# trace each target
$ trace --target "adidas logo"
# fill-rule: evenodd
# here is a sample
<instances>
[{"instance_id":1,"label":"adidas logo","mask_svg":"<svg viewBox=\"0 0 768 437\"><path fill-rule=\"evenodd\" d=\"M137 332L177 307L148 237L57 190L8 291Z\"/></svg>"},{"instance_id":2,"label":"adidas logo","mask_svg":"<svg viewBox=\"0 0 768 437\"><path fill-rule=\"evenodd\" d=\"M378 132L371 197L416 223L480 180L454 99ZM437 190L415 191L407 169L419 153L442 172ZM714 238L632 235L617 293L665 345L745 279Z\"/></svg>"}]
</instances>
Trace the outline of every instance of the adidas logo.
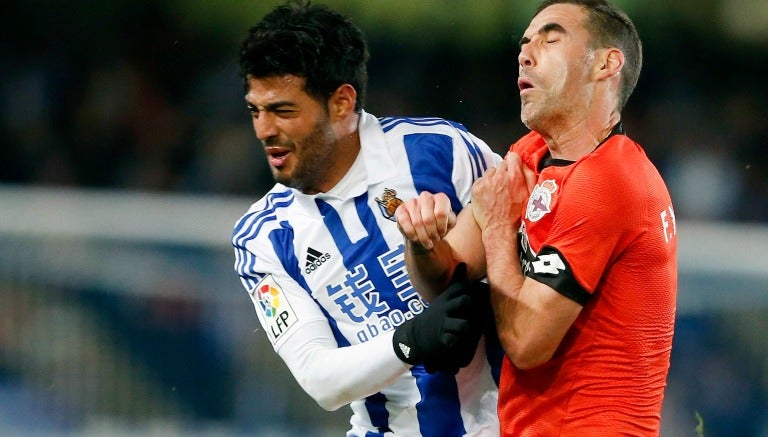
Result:
<instances>
[{"instance_id":1,"label":"adidas logo","mask_svg":"<svg viewBox=\"0 0 768 437\"><path fill-rule=\"evenodd\" d=\"M308 247L305 268L305 274L310 274L318 268L325 262L331 258L331 255L328 253L323 253L315 249Z\"/></svg>"},{"instance_id":2,"label":"adidas logo","mask_svg":"<svg viewBox=\"0 0 768 437\"><path fill-rule=\"evenodd\" d=\"M402 343L398 343L398 345L405 358L410 358L410 354L411 348L406 345Z\"/></svg>"}]
</instances>

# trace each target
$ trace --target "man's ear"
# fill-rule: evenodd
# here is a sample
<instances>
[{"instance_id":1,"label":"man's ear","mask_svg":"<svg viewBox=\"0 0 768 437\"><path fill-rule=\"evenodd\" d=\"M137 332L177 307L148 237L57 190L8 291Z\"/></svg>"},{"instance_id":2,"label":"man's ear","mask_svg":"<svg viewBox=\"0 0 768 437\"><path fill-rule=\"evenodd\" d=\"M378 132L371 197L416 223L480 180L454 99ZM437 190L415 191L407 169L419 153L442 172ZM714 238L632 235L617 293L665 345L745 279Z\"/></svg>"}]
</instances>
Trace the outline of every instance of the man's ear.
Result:
<instances>
[{"instance_id":1,"label":"man's ear","mask_svg":"<svg viewBox=\"0 0 768 437\"><path fill-rule=\"evenodd\" d=\"M596 79L603 80L614 76L621 72L625 61L623 52L616 48L599 49L596 53L595 65L593 73L594 73Z\"/></svg>"},{"instance_id":2,"label":"man's ear","mask_svg":"<svg viewBox=\"0 0 768 437\"><path fill-rule=\"evenodd\" d=\"M341 84L330 97L328 101L329 114L333 118L345 118L351 114L355 109L357 93L354 87L349 84Z\"/></svg>"}]
</instances>

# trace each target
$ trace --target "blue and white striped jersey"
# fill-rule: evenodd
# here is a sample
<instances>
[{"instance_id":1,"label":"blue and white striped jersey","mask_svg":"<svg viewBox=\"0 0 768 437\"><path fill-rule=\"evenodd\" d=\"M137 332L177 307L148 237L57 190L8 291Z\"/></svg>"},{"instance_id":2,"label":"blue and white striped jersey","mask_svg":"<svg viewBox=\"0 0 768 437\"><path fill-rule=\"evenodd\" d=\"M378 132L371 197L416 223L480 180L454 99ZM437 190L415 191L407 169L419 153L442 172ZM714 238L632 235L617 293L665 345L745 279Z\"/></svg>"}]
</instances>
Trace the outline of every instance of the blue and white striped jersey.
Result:
<instances>
[{"instance_id":1,"label":"blue and white striped jersey","mask_svg":"<svg viewBox=\"0 0 768 437\"><path fill-rule=\"evenodd\" d=\"M499 435L496 408L500 348L482 342L472 364L455 375L426 373L421 366L408 367L393 356L391 338L394 328L423 311L425 305L412 286L405 267L403 238L392 215L399 204L423 191L447 193L456 213L470 201L472 183L489 168L495 166L501 158L460 124L437 118L378 118L363 112L359 125L361 152L345 177L331 191L310 196L278 183L248 210L235 226L232 241L235 251L235 268L253 302L261 324L274 347L306 390L333 391L349 379L361 394L359 398L341 401L350 404L353 411L349 436L421 435L426 436ZM321 388L308 389L308 376L296 375L302 364L295 354L305 352L307 342L327 345L345 353L325 362L317 356L304 366L307 372L323 372ZM377 376L383 363L372 363L387 359L402 366L386 364L395 371L394 377ZM333 366L343 370L334 373Z\"/></svg>"}]
</instances>

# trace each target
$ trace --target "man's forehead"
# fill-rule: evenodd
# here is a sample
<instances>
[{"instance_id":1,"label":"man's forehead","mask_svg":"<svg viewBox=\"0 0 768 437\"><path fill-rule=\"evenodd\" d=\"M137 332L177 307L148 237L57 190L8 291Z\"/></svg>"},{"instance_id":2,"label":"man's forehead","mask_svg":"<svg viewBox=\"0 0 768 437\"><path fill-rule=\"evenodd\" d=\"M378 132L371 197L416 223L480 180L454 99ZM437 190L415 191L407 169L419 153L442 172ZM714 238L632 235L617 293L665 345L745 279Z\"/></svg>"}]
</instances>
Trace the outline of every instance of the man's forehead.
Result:
<instances>
[{"instance_id":1,"label":"man's forehead","mask_svg":"<svg viewBox=\"0 0 768 437\"><path fill-rule=\"evenodd\" d=\"M525 36L531 36L541 31L547 26L551 24L557 24L566 29L571 29L580 25L585 15L585 10L581 6L573 4L564 3L549 6L534 16L525 32Z\"/></svg>"},{"instance_id":2,"label":"man's forehead","mask_svg":"<svg viewBox=\"0 0 768 437\"><path fill-rule=\"evenodd\" d=\"M250 76L248 78L248 90L246 94L246 100L251 101L258 100L259 105L273 100L296 99L306 94L304 87L305 79L301 77L293 75L282 75L257 78Z\"/></svg>"}]
</instances>

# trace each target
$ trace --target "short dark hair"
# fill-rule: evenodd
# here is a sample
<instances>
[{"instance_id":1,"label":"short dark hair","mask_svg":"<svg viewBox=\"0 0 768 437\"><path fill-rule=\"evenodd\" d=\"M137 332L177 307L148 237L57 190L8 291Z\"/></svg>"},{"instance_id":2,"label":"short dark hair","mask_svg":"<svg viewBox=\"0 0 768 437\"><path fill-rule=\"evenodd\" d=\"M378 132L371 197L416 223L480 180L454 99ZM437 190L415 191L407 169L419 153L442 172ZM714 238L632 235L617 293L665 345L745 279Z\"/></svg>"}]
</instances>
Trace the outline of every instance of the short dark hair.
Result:
<instances>
[{"instance_id":1,"label":"short dark hair","mask_svg":"<svg viewBox=\"0 0 768 437\"><path fill-rule=\"evenodd\" d=\"M536 10L536 15L546 8L555 4L573 4L583 7L587 13L586 27L593 37L591 44L596 48L615 47L623 51L625 62L622 72L622 79L619 94L619 110L624 108L638 81L643 62L642 45L637 29L632 21L625 12L607 0L544 0Z\"/></svg>"},{"instance_id":2,"label":"short dark hair","mask_svg":"<svg viewBox=\"0 0 768 437\"><path fill-rule=\"evenodd\" d=\"M248 77L262 78L289 74L304 78L306 93L324 103L340 85L348 83L358 92L355 110L359 112L364 104L367 85L367 64L369 53L363 33L349 18L323 5L315 5L308 1L290 1L271 10L256 26L250 29L240 48L240 73L246 92L248 88Z\"/></svg>"}]
</instances>

